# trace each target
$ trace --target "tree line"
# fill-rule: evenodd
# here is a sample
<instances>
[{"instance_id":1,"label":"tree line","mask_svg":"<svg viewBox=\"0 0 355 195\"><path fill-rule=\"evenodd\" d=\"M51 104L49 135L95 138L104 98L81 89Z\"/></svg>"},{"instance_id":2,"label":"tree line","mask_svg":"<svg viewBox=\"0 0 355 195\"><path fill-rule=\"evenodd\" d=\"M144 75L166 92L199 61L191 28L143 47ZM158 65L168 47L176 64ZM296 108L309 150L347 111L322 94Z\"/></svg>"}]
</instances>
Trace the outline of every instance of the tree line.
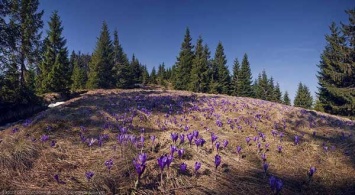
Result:
<instances>
[{"instance_id":1,"label":"tree line","mask_svg":"<svg viewBox=\"0 0 355 195\"><path fill-rule=\"evenodd\" d=\"M183 41L175 64L167 68L164 63L148 72L147 66L142 64L133 53L130 60L124 51L119 39L117 30L113 31L112 35L106 22L102 22L102 27L94 51L90 54L72 51L70 55L66 46L66 40L62 33L64 27L57 11L53 12L48 23L49 28L42 40L42 33L43 23L42 18L44 11L38 10L39 0L0 0L0 104L32 102L36 95L51 92L69 93L76 90L102 88L106 89L115 88L133 88L140 85L155 84L164 86L178 90L185 90L204 93L224 94L236 96L256 98L290 105L291 101L287 91L282 93L278 82L274 81L273 77L269 77L264 69L253 81L248 56L245 52L241 62L236 58L233 62L232 73L229 72L222 42L218 43L212 59L210 50L200 35L194 45L188 27L186 29ZM317 76L320 85L315 103L307 86L300 82L292 105L305 108L313 108L330 113L349 116L354 115L355 74L354 55L354 10L348 10L350 24L341 24L341 30L333 23L330 28L331 34L326 36L327 45L322 55Z\"/></svg>"}]
</instances>

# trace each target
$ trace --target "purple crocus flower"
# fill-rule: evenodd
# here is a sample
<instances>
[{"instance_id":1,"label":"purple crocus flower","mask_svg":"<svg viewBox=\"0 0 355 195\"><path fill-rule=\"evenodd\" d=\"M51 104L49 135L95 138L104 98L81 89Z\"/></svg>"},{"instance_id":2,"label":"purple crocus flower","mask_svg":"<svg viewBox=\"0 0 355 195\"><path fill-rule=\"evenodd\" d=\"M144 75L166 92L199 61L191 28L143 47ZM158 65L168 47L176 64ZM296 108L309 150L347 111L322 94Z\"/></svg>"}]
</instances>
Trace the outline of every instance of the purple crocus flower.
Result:
<instances>
[{"instance_id":1,"label":"purple crocus flower","mask_svg":"<svg viewBox=\"0 0 355 195\"><path fill-rule=\"evenodd\" d=\"M266 161L266 154L264 152L261 156L262 160L265 161Z\"/></svg>"},{"instance_id":2,"label":"purple crocus flower","mask_svg":"<svg viewBox=\"0 0 355 195\"><path fill-rule=\"evenodd\" d=\"M52 140L50 146L53 147L56 145L56 141L54 140Z\"/></svg>"},{"instance_id":3,"label":"purple crocus flower","mask_svg":"<svg viewBox=\"0 0 355 195\"><path fill-rule=\"evenodd\" d=\"M150 138L152 142L153 144L156 138L156 136L155 135L151 135Z\"/></svg>"},{"instance_id":4,"label":"purple crocus flower","mask_svg":"<svg viewBox=\"0 0 355 195\"><path fill-rule=\"evenodd\" d=\"M167 168L169 168L171 163L172 163L173 159L173 156L172 155L168 155L166 164Z\"/></svg>"},{"instance_id":5,"label":"purple crocus flower","mask_svg":"<svg viewBox=\"0 0 355 195\"><path fill-rule=\"evenodd\" d=\"M41 141L44 142L49 140L49 136L47 135L42 135L41 137Z\"/></svg>"},{"instance_id":6,"label":"purple crocus flower","mask_svg":"<svg viewBox=\"0 0 355 195\"><path fill-rule=\"evenodd\" d=\"M324 151L327 152L328 150L328 146L323 146Z\"/></svg>"},{"instance_id":7,"label":"purple crocus flower","mask_svg":"<svg viewBox=\"0 0 355 195\"><path fill-rule=\"evenodd\" d=\"M184 153L184 149L182 148L178 150L178 154L179 158L183 158L182 157Z\"/></svg>"},{"instance_id":8,"label":"purple crocus flower","mask_svg":"<svg viewBox=\"0 0 355 195\"><path fill-rule=\"evenodd\" d=\"M187 134L187 137L189 141L190 147L191 145L191 144L193 137L194 137L192 133L188 133L190 134Z\"/></svg>"},{"instance_id":9,"label":"purple crocus flower","mask_svg":"<svg viewBox=\"0 0 355 195\"><path fill-rule=\"evenodd\" d=\"M279 136L280 138L280 142L284 136L283 132L280 132Z\"/></svg>"},{"instance_id":10,"label":"purple crocus flower","mask_svg":"<svg viewBox=\"0 0 355 195\"><path fill-rule=\"evenodd\" d=\"M219 119L218 121L217 119L216 124L218 127L222 127L223 125L223 124Z\"/></svg>"},{"instance_id":11,"label":"purple crocus flower","mask_svg":"<svg viewBox=\"0 0 355 195\"><path fill-rule=\"evenodd\" d=\"M89 171L85 173L85 175L88 181L90 181L90 180L94 175L95 174L91 171Z\"/></svg>"},{"instance_id":12,"label":"purple crocus flower","mask_svg":"<svg viewBox=\"0 0 355 195\"><path fill-rule=\"evenodd\" d=\"M180 163L180 171L182 172L186 172L187 166L187 164L186 163L182 163L181 165Z\"/></svg>"},{"instance_id":13,"label":"purple crocus flower","mask_svg":"<svg viewBox=\"0 0 355 195\"><path fill-rule=\"evenodd\" d=\"M142 153L138 155L139 162L142 164L145 164L147 159L147 154L146 153Z\"/></svg>"},{"instance_id":14,"label":"purple crocus flower","mask_svg":"<svg viewBox=\"0 0 355 195\"><path fill-rule=\"evenodd\" d=\"M158 158L157 162L158 160L158 164L161 170L162 171L163 171L167 163L167 159L168 160L166 155L161 156L160 158Z\"/></svg>"},{"instance_id":15,"label":"purple crocus flower","mask_svg":"<svg viewBox=\"0 0 355 195\"><path fill-rule=\"evenodd\" d=\"M143 133L140 138L140 142L143 144L145 140Z\"/></svg>"},{"instance_id":16,"label":"purple crocus flower","mask_svg":"<svg viewBox=\"0 0 355 195\"><path fill-rule=\"evenodd\" d=\"M260 137L264 140L266 139L266 135L264 133L260 133Z\"/></svg>"},{"instance_id":17,"label":"purple crocus flower","mask_svg":"<svg viewBox=\"0 0 355 195\"><path fill-rule=\"evenodd\" d=\"M265 145L265 150L268 150L269 149L269 145L271 144L267 143Z\"/></svg>"},{"instance_id":18,"label":"purple crocus flower","mask_svg":"<svg viewBox=\"0 0 355 195\"><path fill-rule=\"evenodd\" d=\"M89 147L91 147L97 140L93 138L92 137L88 144Z\"/></svg>"},{"instance_id":19,"label":"purple crocus flower","mask_svg":"<svg viewBox=\"0 0 355 195\"><path fill-rule=\"evenodd\" d=\"M16 127L12 129L12 134L13 134L19 131L19 128Z\"/></svg>"},{"instance_id":20,"label":"purple crocus flower","mask_svg":"<svg viewBox=\"0 0 355 195\"><path fill-rule=\"evenodd\" d=\"M139 162L134 159L133 162L135 169L138 175L138 181L139 179L143 173L146 167L146 165L141 163L142 162Z\"/></svg>"},{"instance_id":21,"label":"purple crocus flower","mask_svg":"<svg viewBox=\"0 0 355 195\"><path fill-rule=\"evenodd\" d=\"M299 136L295 135L295 140L294 138L295 145L298 145L299 143Z\"/></svg>"},{"instance_id":22,"label":"purple crocus flower","mask_svg":"<svg viewBox=\"0 0 355 195\"><path fill-rule=\"evenodd\" d=\"M218 138L212 131L211 133L211 137L212 145Z\"/></svg>"},{"instance_id":23,"label":"purple crocus flower","mask_svg":"<svg viewBox=\"0 0 355 195\"><path fill-rule=\"evenodd\" d=\"M316 171L316 168L314 167L310 167L310 169L308 173L309 178L313 178L312 177Z\"/></svg>"},{"instance_id":24,"label":"purple crocus flower","mask_svg":"<svg viewBox=\"0 0 355 195\"><path fill-rule=\"evenodd\" d=\"M227 141L229 140L224 140L223 143L223 147L226 148L227 147L229 142Z\"/></svg>"},{"instance_id":25,"label":"purple crocus flower","mask_svg":"<svg viewBox=\"0 0 355 195\"><path fill-rule=\"evenodd\" d=\"M277 130L274 130L274 128L271 132L274 138L275 137L277 136Z\"/></svg>"},{"instance_id":26,"label":"purple crocus flower","mask_svg":"<svg viewBox=\"0 0 355 195\"><path fill-rule=\"evenodd\" d=\"M180 144L183 144L185 139L185 135L184 134L180 134Z\"/></svg>"},{"instance_id":27,"label":"purple crocus flower","mask_svg":"<svg viewBox=\"0 0 355 195\"><path fill-rule=\"evenodd\" d=\"M184 128L184 131L188 131L190 128L187 124Z\"/></svg>"},{"instance_id":28,"label":"purple crocus flower","mask_svg":"<svg viewBox=\"0 0 355 195\"><path fill-rule=\"evenodd\" d=\"M217 141L215 144L217 152L218 152L218 151L220 147L220 142Z\"/></svg>"},{"instance_id":29,"label":"purple crocus flower","mask_svg":"<svg viewBox=\"0 0 355 195\"><path fill-rule=\"evenodd\" d=\"M193 136L197 139L199 134L199 131L198 130L194 130L193 132Z\"/></svg>"},{"instance_id":30,"label":"purple crocus flower","mask_svg":"<svg viewBox=\"0 0 355 195\"><path fill-rule=\"evenodd\" d=\"M280 154L282 151L282 146L280 144L278 147L277 145L278 151Z\"/></svg>"},{"instance_id":31,"label":"purple crocus flower","mask_svg":"<svg viewBox=\"0 0 355 195\"><path fill-rule=\"evenodd\" d=\"M54 178L57 182L57 183L61 184L65 184L65 182L61 180L60 179L58 174L56 174L55 173Z\"/></svg>"},{"instance_id":32,"label":"purple crocus flower","mask_svg":"<svg viewBox=\"0 0 355 195\"><path fill-rule=\"evenodd\" d=\"M247 145L249 145L250 139L251 138L247 137L246 138Z\"/></svg>"},{"instance_id":33,"label":"purple crocus flower","mask_svg":"<svg viewBox=\"0 0 355 195\"><path fill-rule=\"evenodd\" d=\"M236 149L236 151L238 154L239 155L242 149L242 147L241 146L237 146Z\"/></svg>"},{"instance_id":34,"label":"purple crocus flower","mask_svg":"<svg viewBox=\"0 0 355 195\"><path fill-rule=\"evenodd\" d=\"M178 134L176 133L171 133L171 138L174 143L176 142L178 138Z\"/></svg>"},{"instance_id":35,"label":"purple crocus flower","mask_svg":"<svg viewBox=\"0 0 355 195\"><path fill-rule=\"evenodd\" d=\"M177 151L177 149L175 145L171 145L170 148L170 152L173 157L175 151Z\"/></svg>"},{"instance_id":36,"label":"purple crocus flower","mask_svg":"<svg viewBox=\"0 0 355 195\"><path fill-rule=\"evenodd\" d=\"M201 163L199 162L195 162L195 167L194 165L195 173L197 173L197 172L200 168L201 167Z\"/></svg>"},{"instance_id":37,"label":"purple crocus flower","mask_svg":"<svg viewBox=\"0 0 355 195\"><path fill-rule=\"evenodd\" d=\"M272 192L275 192L275 194L279 194L282 189L283 185L283 184L282 180L277 178L273 176L272 175L269 179L269 181L270 187Z\"/></svg>"},{"instance_id":38,"label":"purple crocus flower","mask_svg":"<svg viewBox=\"0 0 355 195\"><path fill-rule=\"evenodd\" d=\"M221 161L221 156L217 154L215 157L215 168L218 169L216 168L220 165Z\"/></svg>"},{"instance_id":39,"label":"purple crocus flower","mask_svg":"<svg viewBox=\"0 0 355 195\"><path fill-rule=\"evenodd\" d=\"M111 167L112 169L113 164L113 160L111 159L108 160L104 162L106 163L104 163L107 168L108 168L109 172L110 172Z\"/></svg>"}]
</instances>

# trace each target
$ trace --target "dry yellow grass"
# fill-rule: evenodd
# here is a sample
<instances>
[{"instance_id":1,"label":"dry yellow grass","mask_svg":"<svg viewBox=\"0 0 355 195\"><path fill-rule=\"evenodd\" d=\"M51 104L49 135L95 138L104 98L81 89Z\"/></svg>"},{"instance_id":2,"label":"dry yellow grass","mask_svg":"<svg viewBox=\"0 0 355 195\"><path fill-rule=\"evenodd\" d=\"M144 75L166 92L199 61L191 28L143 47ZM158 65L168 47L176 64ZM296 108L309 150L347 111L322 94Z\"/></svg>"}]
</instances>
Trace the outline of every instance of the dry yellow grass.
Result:
<instances>
[{"instance_id":1,"label":"dry yellow grass","mask_svg":"<svg viewBox=\"0 0 355 195\"><path fill-rule=\"evenodd\" d=\"M31 118L31 124L25 127L20 123L0 132L0 190L50 190L64 193L73 190L96 192L107 194L272 194L267 180L271 174L283 180L284 186L281 194L355 194L355 136L349 137L355 131L354 121L325 114L254 99L218 95L194 94L190 92L164 90L94 90L73 99L58 107L46 110ZM160 184L160 172L156 160L163 154L170 153L171 132L186 134L198 129L201 135L206 141L205 145L197 151L195 144L190 149L186 136L184 145L175 144L179 148L185 148L185 154L182 160L176 156L168 172L164 172L164 182ZM144 127L145 144L143 149L128 142L123 145L118 143L117 138L121 126L131 124L128 133L139 137ZM148 154L147 168L142 176L139 188L133 189L137 175L131 162L142 151ZM218 153L212 149L210 132L214 132L218 137L218 141L229 140L229 146L220 150L222 162L216 173L214 167L214 156ZM106 133L110 139L103 143L102 147L98 147L97 142L91 148L80 140L79 132L88 138L95 138ZM258 153L255 141L251 141L248 147L244 138L257 136L260 131L266 135L266 141L260 140L262 151ZM269 167L266 178L262 166L261 153L265 152L265 143L270 143L266 156ZM311 183L307 183L307 173L311 165L315 166L317 170ZM271 133L272 128L284 133L283 141L279 143L279 138L274 139ZM179 173L179 166L183 161L188 165L188 174ZM193 167L196 160L202 164L197 176L194 174ZM107 159L113 159L113 166L110 173L104 164ZM152 152L150 136L155 134L157 147ZM89 182L85 176L86 171L95 172L93 177ZM49 140L45 142L39 141L43 134L49 135ZM299 146L294 144L294 135L301 137ZM241 157L236 154L236 146L243 147ZM223 124L222 128L216 125L217 114ZM151 114L144 112L143 107L153 109ZM214 107L213 113L209 117L207 108ZM229 118L235 126L233 130L227 122ZM277 152L277 145L283 146L282 153ZM54 180L54 174L58 174L61 182ZM323 143L330 148L327 152L323 149ZM52 140L57 141L54 147L49 146ZM174 112L168 115L171 104ZM185 125L189 125L189 131L184 131ZM20 130L15 133L11 131L16 127ZM259 121L256 117L257 113L262 116ZM129 119L135 113L132 121L124 119ZM241 131L236 127L241 125ZM343 132L346 138L341 138ZM251 125L244 121L251 121ZM284 121L286 126L283 130Z\"/></svg>"}]
</instances>

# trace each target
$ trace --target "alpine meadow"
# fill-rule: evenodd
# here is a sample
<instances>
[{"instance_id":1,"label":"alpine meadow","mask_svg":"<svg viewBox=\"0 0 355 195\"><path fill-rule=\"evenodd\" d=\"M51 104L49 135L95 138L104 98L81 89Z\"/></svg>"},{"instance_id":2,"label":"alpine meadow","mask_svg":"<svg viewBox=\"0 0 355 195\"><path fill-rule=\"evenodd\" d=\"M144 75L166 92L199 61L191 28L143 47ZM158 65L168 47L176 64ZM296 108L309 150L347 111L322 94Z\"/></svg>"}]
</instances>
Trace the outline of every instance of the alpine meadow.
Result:
<instances>
[{"instance_id":1,"label":"alpine meadow","mask_svg":"<svg viewBox=\"0 0 355 195\"><path fill-rule=\"evenodd\" d=\"M247 2L227 1L93 1L0 0L0 194L192 194L355 194L355 5L348 0L331 2L302 0L296 2L252 0Z\"/></svg>"}]
</instances>

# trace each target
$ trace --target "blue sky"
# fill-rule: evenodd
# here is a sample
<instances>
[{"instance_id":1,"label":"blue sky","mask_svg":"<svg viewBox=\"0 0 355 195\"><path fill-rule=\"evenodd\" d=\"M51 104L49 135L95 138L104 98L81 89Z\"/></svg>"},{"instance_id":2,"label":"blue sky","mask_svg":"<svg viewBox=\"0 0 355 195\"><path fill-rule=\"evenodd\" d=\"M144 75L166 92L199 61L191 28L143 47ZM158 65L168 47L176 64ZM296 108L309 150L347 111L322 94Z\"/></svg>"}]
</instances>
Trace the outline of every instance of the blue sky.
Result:
<instances>
[{"instance_id":1,"label":"blue sky","mask_svg":"<svg viewBox=\"0 0 355 195\"><path fill-rule=\"evenodd\" d=\"M353 0L234 0L227 1L207 0L109 0L102 1L96 0L40 0L40 9L44 9L45 30L47 28L47 22L53 10L58 10L64 29L63 33L67 41L68 49L90 54L94 49L103 21L106 20L111 31L118 29L119 38L124 50L131 57L133 52L142 64L146 64L149 70L163 62L168 68L175 63L182 42L186 27L189 27L193 40L193 45L200 34L209 47L213 55L218 42L222 41L227 58L227 64L230 70L236 57L241 61L243 55L247 52L254 79L264 68L269 76L273 76L275 81L279 82L282 91L287 90L293 100L299 82L302 82L308 86L314 96L317 89L317 65L320 59L320 55L325 45L324 36L330 32L328 27L332 21L348 23L348 18L344 10L355 7Z\"/></svg>"}]
</instances>

